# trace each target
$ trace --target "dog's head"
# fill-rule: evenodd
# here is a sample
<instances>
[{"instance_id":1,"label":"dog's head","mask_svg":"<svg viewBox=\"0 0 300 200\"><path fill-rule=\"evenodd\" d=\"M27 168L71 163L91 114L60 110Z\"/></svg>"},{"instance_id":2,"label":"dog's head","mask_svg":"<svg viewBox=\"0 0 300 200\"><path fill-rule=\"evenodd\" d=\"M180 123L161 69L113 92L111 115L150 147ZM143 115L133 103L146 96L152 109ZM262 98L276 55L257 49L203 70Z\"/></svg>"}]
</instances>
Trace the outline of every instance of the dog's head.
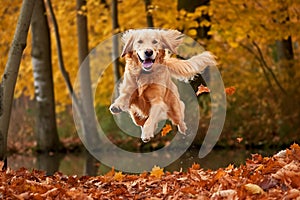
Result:
<instances>
[{"instance_id":1,"label":"dog's head","mask_svg":"<svg viewBox=\"0 0 300 200\"><path fill-rule=\"evenodd\" d=\"M122 57L129 53L134 53L136 54L141 65L144 71L151 71L153 63L158 60L159 60L160 52L165 52L163 51L168 50L176 54L177 52L177 48L181 43L183 38L183 34L178 31L174 30L169 30L147 29L143 29L139 30L130 30L124 33L122 39L124 43L123 51L121 55Z\"/></svg>"}]
</instances>

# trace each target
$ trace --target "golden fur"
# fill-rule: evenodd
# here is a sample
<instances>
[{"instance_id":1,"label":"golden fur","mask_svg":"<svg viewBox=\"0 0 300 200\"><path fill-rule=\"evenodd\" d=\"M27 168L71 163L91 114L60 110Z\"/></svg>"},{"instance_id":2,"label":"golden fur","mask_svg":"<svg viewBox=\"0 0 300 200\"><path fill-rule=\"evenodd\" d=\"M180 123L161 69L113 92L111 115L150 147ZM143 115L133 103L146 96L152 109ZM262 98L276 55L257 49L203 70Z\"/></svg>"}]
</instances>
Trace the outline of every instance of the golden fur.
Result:
<instances>
[{"instance_id":1,"label":"golden fur","mask_svg":"<svg viewBox=\"0 0 300 200\"><path fill-rule=\"evenodd\" d=\"M187 60L182 60L164 55L167 50L177 54L176 50L182 41L183 36L180 32L173 30L165 30L143 29L141 30L129 30L123 36L124 46L122 56L125 56L126 63L124 75L124 79L119 88L119 96L110 107L110 111L114 114L124 111L129 112L135 124L141 127L142 131L141 139L147 143L154 135L155 130L159 121L167 119L171 120L173 124L177 126L180 133L185 134L187 128L184 119L184 113L185 105L181 100L176 86L171 79L171 76L181 80L187 80L202 72L207 66L216 64L214 57L211 53L206 51Z\"/></svg>"}]
</instances>

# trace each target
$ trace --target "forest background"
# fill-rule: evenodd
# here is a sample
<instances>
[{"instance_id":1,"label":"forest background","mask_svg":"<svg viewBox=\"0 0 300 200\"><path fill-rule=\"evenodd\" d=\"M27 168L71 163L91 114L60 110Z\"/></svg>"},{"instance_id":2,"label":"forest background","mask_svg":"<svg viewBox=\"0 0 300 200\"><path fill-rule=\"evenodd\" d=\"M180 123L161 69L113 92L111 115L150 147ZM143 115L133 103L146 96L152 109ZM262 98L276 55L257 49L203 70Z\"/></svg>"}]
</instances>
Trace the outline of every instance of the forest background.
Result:
<instances>
[{"instance_id":1,"label":"forest background","mask_svg":"<svg viewBox=\"0 0 300 200\"><path fill-rule=\"evenodd\" d=\"M76 1L63 1L53 0L52 3L59 27L64 63L73 84L78 71L78 34L76 24L76 15L88 16L88 45L90 50L114 34L128 30L149 27L150 22L155 27L169 29L176 29L191 37L199 43L206 49L214 53L218 59L218 67L222 75L225 87L235 87L235 93L227 98L227 114L225 124L219 141L217 145L225 147L241 146L246 147L274 147L287 146L294 142L299 142L300 124L300 83L299 62L300 2L295 0L270 0L260 1L232 0L188 1L176 0L156 1L122 0L118 2L118 27L113 27L111 0L88 0L86 5L76 10ZM34 145L36 135L35 122L36 109L34 105L35 93L33 70L31 57L32 52L31 33L29 32L26 48L23 55L14 96L15 97L8 139L9 148L17 150L29 141L30 145ZM51 36L52 61L55 101L56 120L59 138L63 140L70 137L72 142L78 138L73 120L71 105L71 100L59 67L53 30L53 23L49 20ZM0 16L0 67L0 73L3 74L9 50L19 15L22 1L18 0L1 1ZM97 88L99 91L95 97L95 106L99 112L106 112L110 102L114 84L114 77L112 67ZM199 100L203 118L200 123L199 137L203 138L210 118L209 99L208 95L200 95ZM122 143L122 135L114 133L110 130L116 143ZM237 138L242 138L241 143L236 142ZM123 69L121 60L120 68L121 74ZM146 21L152 18L152 22Z\"/></svg>"}]
</instances>

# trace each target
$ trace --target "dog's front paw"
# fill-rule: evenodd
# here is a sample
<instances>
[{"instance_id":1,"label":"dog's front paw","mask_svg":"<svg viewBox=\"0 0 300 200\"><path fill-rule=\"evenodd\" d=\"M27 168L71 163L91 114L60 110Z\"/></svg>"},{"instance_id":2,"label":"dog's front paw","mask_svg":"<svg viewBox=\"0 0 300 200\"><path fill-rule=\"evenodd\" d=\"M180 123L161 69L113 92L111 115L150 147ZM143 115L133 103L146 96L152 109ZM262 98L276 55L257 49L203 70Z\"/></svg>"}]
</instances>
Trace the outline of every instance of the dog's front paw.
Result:
<instances>
[{"instance_id":1,"label":"dog's front paw","mask_svg":"<svg viewBox=\"0 0 300 200\"><path fill-rule=\"evenodd\" d=\"M154 130L153 131L148 129L149 128L144 128L146 127L142 128L142 133L141 138L144 143L146 143L150 141L154 136L153 132Z\"/></svg>"},{"instance_id":2,"label":"dog's front paw","mask_svg":"<svg viewBox=\"0 0 300 200\"><path fill-rule=\"evenodd\" d=\"M120 107L122 106L120 106L113 104L109 107L110 112L113 114L117 114L123 111L124 110Z\"/></svg>"},{"instance_id":3,"label":"dog's front paw","mask_svg":"<svg viewBox=\"0 0 300 200\"><path fill-rule=\"evenodd\" d=\"M182 123L178 125L178 130L181 134L186 135L187 127L185 123L183 121Z\"/></svg>"}]
</instances>

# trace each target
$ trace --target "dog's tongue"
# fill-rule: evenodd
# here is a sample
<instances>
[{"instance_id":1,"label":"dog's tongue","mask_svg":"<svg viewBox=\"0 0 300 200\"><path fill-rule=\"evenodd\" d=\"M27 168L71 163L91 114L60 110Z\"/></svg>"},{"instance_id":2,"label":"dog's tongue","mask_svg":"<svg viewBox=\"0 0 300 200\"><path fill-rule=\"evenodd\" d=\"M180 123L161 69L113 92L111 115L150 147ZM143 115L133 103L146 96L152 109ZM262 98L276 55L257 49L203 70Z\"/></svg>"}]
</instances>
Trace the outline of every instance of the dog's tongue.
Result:
<instances>
[{"instance_id":1,"label":"dog's tongue","mask_svg":"<svg viewBox=\"0 0 300 200\"><path fill-rule=\"evenodd\" d=\"M153 64L152 60L148 59L146 59L143 63L143 67L146 68L150 68Z\"/></svg>"}]
</instances>

